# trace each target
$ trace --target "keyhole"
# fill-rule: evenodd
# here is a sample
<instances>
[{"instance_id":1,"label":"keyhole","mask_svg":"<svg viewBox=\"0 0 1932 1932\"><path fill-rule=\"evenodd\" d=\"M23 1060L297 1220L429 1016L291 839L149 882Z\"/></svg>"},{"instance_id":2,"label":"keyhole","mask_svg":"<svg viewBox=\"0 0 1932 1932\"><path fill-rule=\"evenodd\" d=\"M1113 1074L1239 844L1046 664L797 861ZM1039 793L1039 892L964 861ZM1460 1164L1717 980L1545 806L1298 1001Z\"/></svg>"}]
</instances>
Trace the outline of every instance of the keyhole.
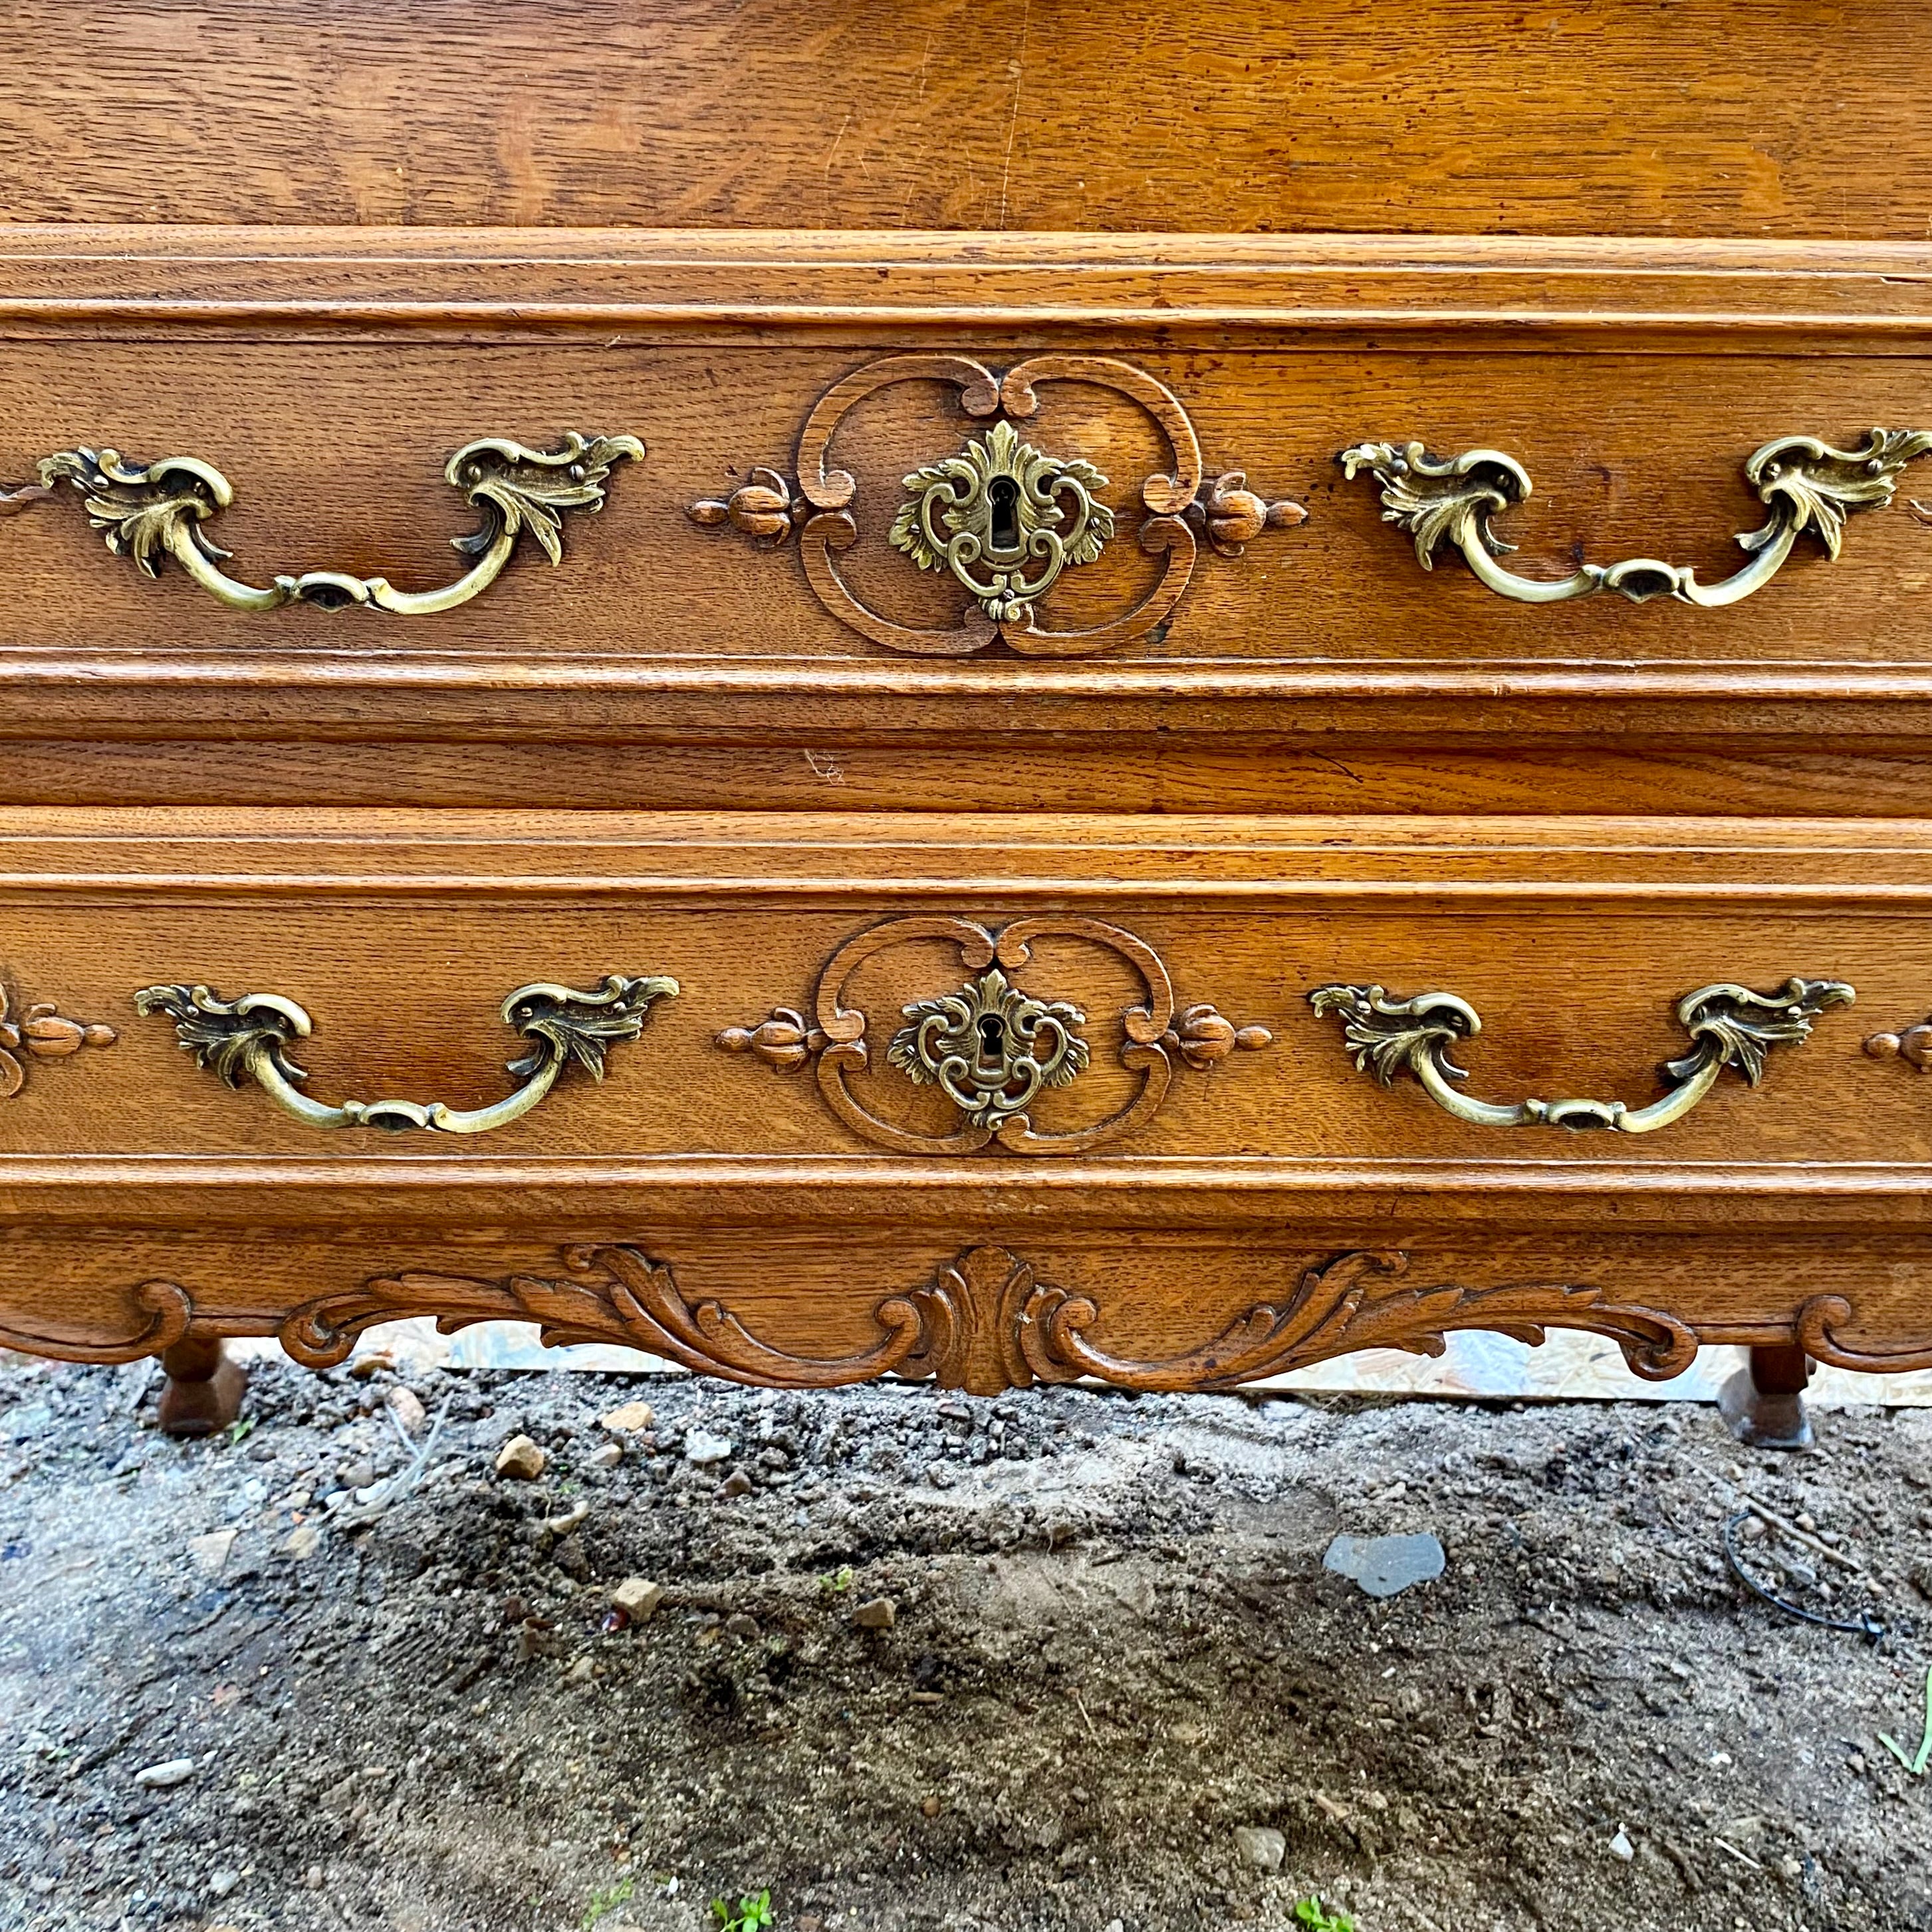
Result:
<instances>
[{"instance_id":1,"label":"keyhole","mask_svg":"<svg viewBox=\"0 0 1932 1932\"><path fill-rule=\"evenodd\" d=\"M994 550L1009 550L1018 548L1018 484L1011 477L998 476L993 478L988 488L991 512L991 543Z\"/></svg>"},{"instance_id":2,"label":"keyhole","mask_svg":"<svg viewBox=\"0 0 1932 1932\"><path fill-rule=\"evenodd\" d=\"M1004 1030L1003 1021L998 1016L988 1016L981 1018L978 1024L978 1033L983 1052L990 1057L998 1058L1003 1053L1004 1042Z\"/></svg>"}]
</instances>

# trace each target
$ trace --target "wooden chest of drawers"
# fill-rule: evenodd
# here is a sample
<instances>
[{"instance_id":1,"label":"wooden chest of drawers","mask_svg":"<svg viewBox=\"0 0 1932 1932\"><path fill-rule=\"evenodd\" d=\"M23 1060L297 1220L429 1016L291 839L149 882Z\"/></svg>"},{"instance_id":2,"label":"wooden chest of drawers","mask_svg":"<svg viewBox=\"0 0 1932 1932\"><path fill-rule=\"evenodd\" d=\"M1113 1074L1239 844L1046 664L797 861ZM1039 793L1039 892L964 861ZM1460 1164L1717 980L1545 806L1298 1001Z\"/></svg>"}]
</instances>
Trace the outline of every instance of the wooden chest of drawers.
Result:
<instances>
[{"instance_id":1,"label":"wooden chest of drawers","mask_svg":"<svg viewBox=\"0 0 1932 1932\"><path fill-rule=\"evenodd\" d=\"M34 4L0 106L14 226L0 230L0 1339L89 1359L168 1350L179 1419L209 1420L214 1340L265 1332L320 1364L392 1315L524 1316L746 1380L818 1385L892 1372L986 1389L1088 1374L1143 1388L1225 1387L1355 1346L1429 1347L1456 1327L1592 1328L1659 1376L1714 1340L1871 1367L1932 1362L1932 649L1921 620L1932 566L1932 274L1910 22L1877 8L1735 32L1714 4L1676 8L1667 38L1637 9L1372 8L1225 26L1132 3L1100 22L975 10L724 6L515 8L199 8L140 0L103 32ZM1846 137L1883 127L1882 167Z\"/></svg>"}]
</instances>

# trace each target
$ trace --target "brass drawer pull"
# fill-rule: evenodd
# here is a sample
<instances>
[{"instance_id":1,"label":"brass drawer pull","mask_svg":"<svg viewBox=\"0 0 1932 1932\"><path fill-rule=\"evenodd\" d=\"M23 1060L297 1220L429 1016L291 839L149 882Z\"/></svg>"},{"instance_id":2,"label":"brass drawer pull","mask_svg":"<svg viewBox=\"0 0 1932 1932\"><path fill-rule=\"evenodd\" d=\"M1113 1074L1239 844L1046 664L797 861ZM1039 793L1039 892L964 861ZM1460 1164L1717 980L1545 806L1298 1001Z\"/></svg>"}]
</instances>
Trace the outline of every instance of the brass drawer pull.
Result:
<instances>
[{"instance_id":1,"label":"brass drawer pull","mask_svg":"<svg viewBox=\"0 0 1932 1932\"><path fill-rule=\"evenodd\" d=\"M1745 460L1744 478L1772 514L1765 526L1736 539L1752 560L1715 585L1700 584L1693 568L1648 558L1628 559L1606 566L1586 563L1567 578L1528 578L1503 568L1496 560L1514 550L1490 530L1491 515L1532 495L1531 478L1516 459L1499 451L1479 448L1446 460L1430 455L1423 443L1362 442L1340 453L1337 460L1350 479L1366 468L1382 487L1382 518L1411 535L1422 568L1432 570L1437 548L1445 542L1460 550L1473 573L1491 590L1516 602L1553 604L1612 590L1638 604L1666 594L1688 604L1714 609L1736 603L1763 586L1778 572L1802 534L1816 535L1832 560L1839 554L1845 518L1855 510L1889 505L1900 470L1932 449L1932 432L1874 429L1861 448L1842 451L1811 436L1784 436L1762 445Z\"/></svg>"},{"instance_id":2,"label":"brass drawer pull","mask_svg":"<svg viewBox=\"0 0 1932 1932\"><path fill-rule=\"evenodd\" d=\"M134 1004L143 1016L160 1012L173 1018L181 1046L233 1088L252 1078L285 1111L307 1125L325 1129L362 1125L394 1131L424 1129L459 1135L487 1132L518 1119L538 1106L572 1060L600 1082L608 1047L638 1037L652 1003L680 991L674 979L611 974L592 992L543 982L520 987L502 1002L502 1020L534 1046L508 1067L524 1084L494 1106L470 1111L394 1100L325 1106L298 1090L307 1075L285 1056L293 1041L310 1036L313 1022L303 1007L280 996L254 993L228 1002L205 986L157 986L136 993Z\"/></svg>"},{"instance_id":3,"label":"brass drawer pull","mask_svg":"<svg viewBox=\"0 0 1932 1932\"><path fill-rule=\"evenodd\" d=\"M1694 1042L1690 1052L1664 1064L1670 1090L1648 1106L1633 1109L1621 1101L1528 1100L1503 1106L1472 1100L1451 1084L1468 1076L1445 1058L1450 1042L1480 1031L1481 1022L1474 1007L1454 994L1434 991L1406 999L1390 997L1381 986L1328 985L1308 996L1317 1013L1337 1012L1342 1016L1346 1045L1356 1065L1387 1087L1406 1066L1438 1105L1462 1121L1484 1126L1549 1125L1642 1134L1669 1125L1685 1116L1703 1099L1726 1066L1734 1068L1753 1087L1760 1082L1772 1047L1804 1043L1818 1016L1828 1007L1852 1003L1854 990L1844 982L1791 977L1774 993L1761 995L1734 983L1700 987L1677 1002L1676 1017Z\"/></svg>"},{"instance_id":4,"label":"brass drawer pull","mask_svg":"<svg viewBox=\"0 0 1932 1932\"><path fill-rule=\"evenodd\" d=\"M212 542L201 526L232 502L232 488L220 471L195 458L172 457L142 466L110 448L76 448L44 458L37 466L43 486L70 482L112 554L130 556L148 576L156 576L163 556L172 557L200 586L230 608L259 613L299 602L332 608L358 604L406 616L452 610L480 594L501 574L526 528L554 566L562 561L563 512L602 508L610 468L620 460L641 460L644 446L631 435L587 436L571 430L554 451L538 452L502 438L486 438L467 444L449 459L444 476L484 518L479 530L451 542L476 562L454 582L429 592L398 591L382 576L362 578L329 570L276 576L267 588L230 578L218 566L229 555Z\"/></svg>"}]
</instances>

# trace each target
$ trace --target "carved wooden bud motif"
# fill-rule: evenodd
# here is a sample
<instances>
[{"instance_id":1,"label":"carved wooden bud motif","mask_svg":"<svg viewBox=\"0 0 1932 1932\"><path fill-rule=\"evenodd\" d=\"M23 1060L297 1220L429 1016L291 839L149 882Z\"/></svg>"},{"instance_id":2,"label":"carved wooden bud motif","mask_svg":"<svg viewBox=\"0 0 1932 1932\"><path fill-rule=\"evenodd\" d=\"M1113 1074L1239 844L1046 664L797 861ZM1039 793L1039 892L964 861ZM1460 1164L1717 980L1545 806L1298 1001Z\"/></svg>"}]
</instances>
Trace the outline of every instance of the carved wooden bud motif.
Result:
<instances>
[{"instance_id":1,"label":"carved wooden bud motif","mask_svg":"<svg viewBox=\"0 0 1932 1932\"><path fill-rule=\"evenodd\" d=\"M1207 1071L1238 1049L1258 1050L1270 1045L1273 1036L1268 1029L1258 1026L1237 1027L1211 1004L1198 1004L1187 1007L1178 1016L1174 1026L1162 1036L1162 1044L1178 1052L1186 1064L1196 1071Z\"/></svg>"},{"instance_id":2,"label":"carved wooden bud motif","mask_svg":"<svg viewBox=\"0 0 1932 1932\"><path fill-rule=\"evenodd\" d=\"M7 989L0 986L0 1100L20 1094L26 1084L27 1060L52 1060L70 1058L86 1047L100 1048L112 1046L118 1037L116 1030L104 1024L80 1023L61 1015L56 1004L44 1002L29 1005L19 1022L10 1019Z\"/></svg>"},{"instance_id":3,"label":"carved wooden bud motif","mask_svg":"<svg viewBox=\"0 0 1932 1932\"><path fill-rule=\"evenodd\" d=\"M716 1044L725 1052L736 1054L750 1053L768 1066L779 1072L790 1073L802 1070L825 1045L824 1034L808 1026L802 1016L794 1010L779 1008L754 1028L728 1028L716 1035Z\"/></svg>"},{"instance_id":4,"label":"carved wooden bud motif","mask_svg":"<svg viewBox=\"0 0 1932 1932\"><path fill-rule=\"evenodd\" d=\"M1235 559L1244 554L1245 545L1268 530L1292 527L1306 520L1307 512L1301 505L1286 500L1270 502L1246 488L1245 472L1231 470L1204 487L1197 506L1214 549L1222 556Z\"/></svg>"},{"instance_id":5,"label":"carved wooden bud motif","mask_svg":"<svg viewBox=\"0 0 1932 1932\"><path fill-rule=\"evenodd\" d=\"M728 524L767 548L782 544L790 534L794 519L794 506L784 478L773 470L760 466L752 470L753 481L736 489L724 500L701 500L688 506L686 512L694 523L710 528Z\"/></svg>"},{"instance_id":6,"label":"carved wooden bud motif","mask_svg":"<svg viewBox=\"0 0 1932 1932\"><path fill-rule=\"evenodd\" d=\"M1922 1073L1932 1072L1932 1021L1912 1027L1902 1034L1882 1032L1868 1036L1862 1044L1865 1054L1875 1059L1900 1058Z\"/></svg>"}]
</instances>

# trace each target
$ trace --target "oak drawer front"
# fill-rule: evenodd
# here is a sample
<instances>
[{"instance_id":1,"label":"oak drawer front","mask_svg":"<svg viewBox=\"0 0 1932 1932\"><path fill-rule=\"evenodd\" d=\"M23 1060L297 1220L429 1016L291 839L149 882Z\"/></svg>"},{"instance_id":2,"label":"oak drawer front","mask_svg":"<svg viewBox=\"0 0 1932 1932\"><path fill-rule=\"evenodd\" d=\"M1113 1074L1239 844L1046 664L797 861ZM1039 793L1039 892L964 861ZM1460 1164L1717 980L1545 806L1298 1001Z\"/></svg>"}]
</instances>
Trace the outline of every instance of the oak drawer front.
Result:
<instances>
[{"instance_id":1,"label":"oak drawer front","mask_svg":"<svg viewBox=\"0 0 1932 1932\"><path fill-rule=\"evenodd\" d=\"M1321 821L1082 820L1043 830L988 818L254 814L40 812L0 841L10 1096L0 1111L0 1150L26 1168L82 1156L350 1161L376 1172L424 1157L542 1159L593 1180L602 1162L756 1160L958 1166L992 1190L1040 1162L1194 1160L1260 1174L1301 1162L1531 1164L1560 1172L1606 1163L1694 1174L1705 1163L1918 1165L1932 1159L1923 1064L1932 867L1924 826L1780 824L1747 834L1717 821Z\"/></svg>"},{"instance_id":2,"label":"oak drawer front","mask_svg":"<svg viewBox=\"0 0 1932 1932\"><path fill-rule=\"evenodd\" d=\"M548 332L488 349L411 331L350 332L349 294L331 340L236 328L172 343L136 317L119 340L61 338L12 342L0 375L10 523L0 566L9 645L59 652L465 653L476 673L537 656L611 665L742 661L808 689L814 667L897 667L908 695L944 693L950 666L1004 666L1016 696L1073 668L1438 664L1446 677L1474 664L1922 665L1932 536L1906 506L1932 441L1932 317L1905 309L1849 355L1829 309L1806 327L1766 312L1726 334L1721 316L1576 331L1544 317L1428 327L1366 301L1308 331L1294 304L1323 298L1315 278L1293 296L1235 277L1252 316L1232 343L1215 341L1216 277L1208 264L1161 297L1194 313L1160 332L1104 326L1107 296L1067 266L1078 328L1028 325L1042 292L983 274L986 320L948 328L944 309L973 290L963 274L922 328L872 346L794 327L706 341L701 320Z\"/></svg>"}]
</instances>

